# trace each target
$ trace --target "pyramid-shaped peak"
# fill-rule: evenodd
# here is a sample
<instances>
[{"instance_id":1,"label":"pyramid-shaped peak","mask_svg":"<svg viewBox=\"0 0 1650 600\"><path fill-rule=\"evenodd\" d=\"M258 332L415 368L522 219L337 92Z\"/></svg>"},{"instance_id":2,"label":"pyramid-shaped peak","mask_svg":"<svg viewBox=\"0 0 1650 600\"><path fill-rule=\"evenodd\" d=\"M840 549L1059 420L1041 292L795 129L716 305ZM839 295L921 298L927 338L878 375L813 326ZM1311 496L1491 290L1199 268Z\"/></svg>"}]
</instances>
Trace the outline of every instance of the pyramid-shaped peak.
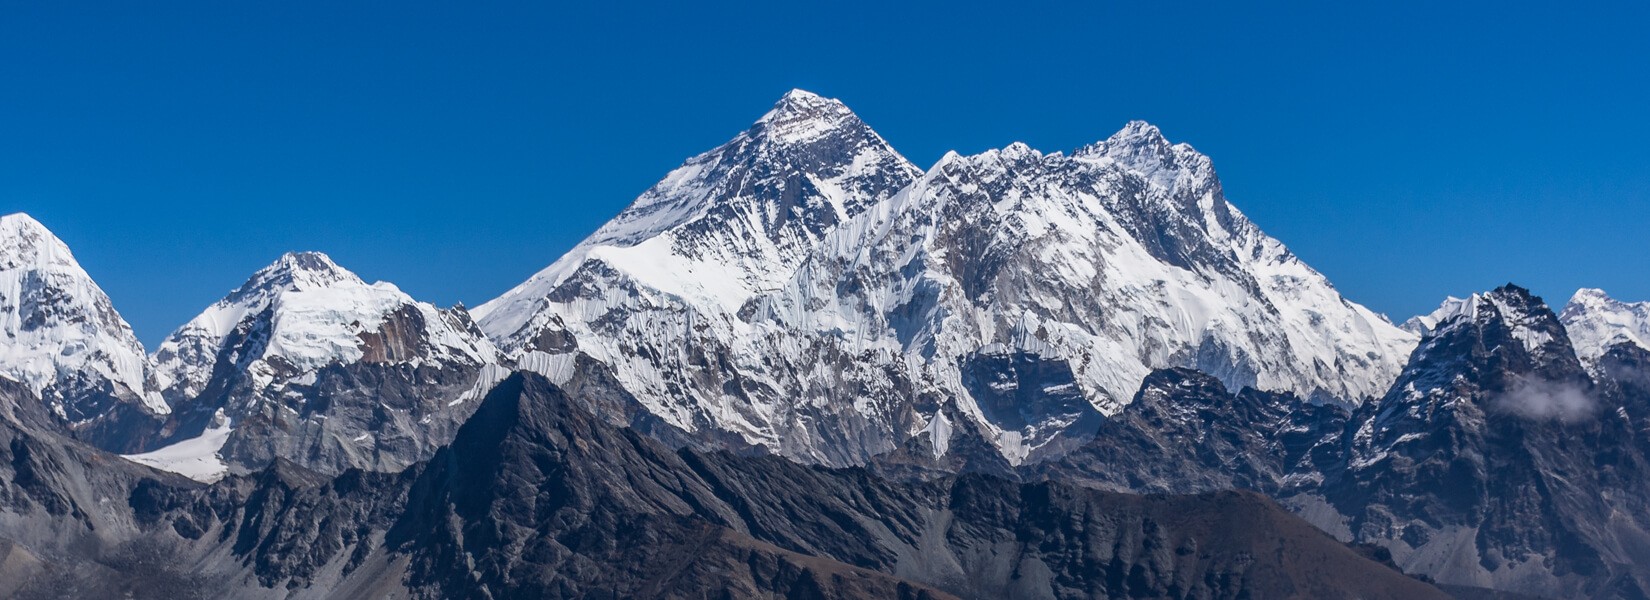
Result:
<instances>
[{"instance_id":1,"label":"pyramid-shaped peak","mask_svg":"<svg viewBox=\"0 0 1650 600\"><path fill-rule=\"evenodd\" d=\"M840 101L798 89L786 93L752 128L752 135L787 144L807 143L830 137L835 132L856 132L873 135L847 106Z\"/></svg>"},{"instance_id":2,"label":"pyramid-shaped peak","mask_svg":"<svg viewBox=\"0 0 1650 600\"><path fill-rule=\"evenodd\" d=\"M312 251L286 253L269 265L259 270L237 291L235 295L278 289L303 290L330 287L340 283L364 284L357 275L340 266L324 253Z\"/></svg>"},{"instance_id":3,"label":"pyramid-shaped peak","mask_svg":"<svg viewBox=\"0 0 1650 600\"><path fill-rule=\"evenodd\" d=\"M782 96L782 101L813 102L834 102L834 101L812 92L798 88L794 88Z\"/></svg>"},{"instance_id":4,"label":"pyramid-shaped peak","mask_svg":"<svg viewBox=\"0 0 1650 600\"><path fill-rule=\"evenodd\" d=\"M323 253L314 251L304 251L302 252L289 252L284 254L271 266L287 270L324 272L339 271L343 270L330 257Z\"/></svg>"},{"instance_id":5,"label":"pyramid-shaped peak","mask_svg":"<svg viewBox=\"0 0 1650 600\"><path fill-rule=\"evenodd\" d=\"M1000 156L1006 159L1015 160L1023 160L1028 158L1041 157L1042 153L1023 142L1017 141L1010 144L999 151Z\"/></svg>"},{"instance_id":6,"label":"pyramid-shaped peak","mask_svg":"<svg viewBox=\"0 0 1650 600\"><path fill-rule=\"evenodd\" d=\"M43 224L26 213L20 212L0 217L0 231L9 234L14 232L27 231L47 231Z\"/></svg>"},{"instance_id":7,"label":"pyramid-shaped peak","mask_svg":"<svg viewBox=\"0 0 1650 600\"><path fill-rule=\"evenodd\" d=\"M73 264L74 260L67 246L41 223L25 213L14 213L0 218L0 268L9 269L18 267L24 264L43 264L48 263Z\"/></svg>"},{"instance_id":8,"label":"pyramid-shaped peak","mask_svg":"<svg viewBox=\"0 0 1650 600\"><path fill-rule=\"evenodd\" d=\"M1570 300L1568 305L1601 305L1624 304L1624 303L1611 297L1604 290L1596 288L1582 288L1577 290Z\"/></svg>"},{"instance_id":9,"label":"pyramid-shaped peak","mask_svg":"<svg viewBox=\"0 0 1650 600\"><path fill-rule=\"evenodd\" d=\"M1142 120L1131 120L1115 133L1103 141L1092 144L1079 150L1077 155L1106 156L1122 160L1132 156L1151 155L1166 155L1173 146L1164 136L1157 126Z\"/></svg>"},{"instance_id":10,"label":"pyramid-shaped peak","mask_svg":"<svg viewBox=\"0 0 1650 600\"><path fill-rule=\"evenodd\" d=\"M829 98L802 89L793 89L781 97L775 104L773 109L774 113L822 111L836 112L841 111L847 111L847 107L840 100Z\"/></svg>"}]
</instances>

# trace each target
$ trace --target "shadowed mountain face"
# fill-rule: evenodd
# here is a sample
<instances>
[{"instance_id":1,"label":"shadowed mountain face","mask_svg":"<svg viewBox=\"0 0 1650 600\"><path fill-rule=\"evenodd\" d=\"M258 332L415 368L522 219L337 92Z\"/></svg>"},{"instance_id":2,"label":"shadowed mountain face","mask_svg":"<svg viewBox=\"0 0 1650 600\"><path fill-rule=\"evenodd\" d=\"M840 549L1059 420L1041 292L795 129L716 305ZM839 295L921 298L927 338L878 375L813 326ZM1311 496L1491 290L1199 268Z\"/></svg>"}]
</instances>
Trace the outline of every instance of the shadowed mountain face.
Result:
<instances>
[{"instance_id":1,"label":"shadowed mountain face","mask_svg":"<svg viewBox=\"0 0 1650 600\"><path fill-rule=\"evenodd\" d=\"M536 377L514 376L489 394L452 445L398 475L352 471L331 480L283 462L262 472L206 486L122 462L82 481L84 465L109 456L59 437L35 437L20 426L6 427L4 517L41 524L39 528L9 528L3 563L17 597L389 597L441 598L565 597L701 597L706 589L731 597L1051 598L1092 597L1443 598L1442 592L1342 545L1255 493L1225 492L1194 496L1135 496L969 475L917 484L893 484L863 471L807 467L776 458L674 452L641 434L602 423L559 389Z\"/></svg>"},{"instance_id":2,"label":"shadowed mountain face","mask_svg":"<svg viewBox=\"0 0 1650 600\"><path fill-rule=\"evenodd\" d=\"M1650 352L1632 343L1619 343L1598 358L1595 378L1582 366L1555 314L1525 290L1511 286L1451 303L1430 317L1425 337L1389 394L1350 413L1331 407L1313 407L1249 389L1230 394L1215 379L1190 371L1154 373L1129 409L1103 424L1092 442L1032 474L1116 490L1193 492L1234 487L1265 491L1339 538L1387 547L1400 568L1452 585L1499 589L1546 597L1643 598L1650 594L1650 366Z\"/></svg>"}]
</instances>

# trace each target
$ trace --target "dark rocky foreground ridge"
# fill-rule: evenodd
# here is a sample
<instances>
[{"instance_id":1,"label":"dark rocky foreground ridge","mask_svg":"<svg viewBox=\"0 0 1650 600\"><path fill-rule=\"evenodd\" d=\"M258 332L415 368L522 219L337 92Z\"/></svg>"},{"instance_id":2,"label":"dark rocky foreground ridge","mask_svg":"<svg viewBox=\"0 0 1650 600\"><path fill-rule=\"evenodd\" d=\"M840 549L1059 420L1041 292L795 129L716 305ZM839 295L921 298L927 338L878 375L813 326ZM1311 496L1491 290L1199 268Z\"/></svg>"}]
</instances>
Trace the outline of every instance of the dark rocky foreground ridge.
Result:
<instances>
[{"instance_id":1,"label":"dark rocky foreground ridge","mask_svg":"<svg viewBox=\"0 0 1650 600\"><path fill-rule=\"evenodd\" d=\"M490 393L450 446L399 474L352 471L330 479L287 463L208 486L135 465L12 418L0 432L4 541L0 543L0 593L19 598L397 597L424 598L692 597L1067 598L1085 597L1266 598L1444 598L1445 593L1339 543L1255 492L1221 492L1188 496L1142 496L968 475L910 484L892 483L860 469L830 470L779 459L672 450L632 430L605 425L556 387L533 375L515 375Z\"/></svg>"}]
</instances>

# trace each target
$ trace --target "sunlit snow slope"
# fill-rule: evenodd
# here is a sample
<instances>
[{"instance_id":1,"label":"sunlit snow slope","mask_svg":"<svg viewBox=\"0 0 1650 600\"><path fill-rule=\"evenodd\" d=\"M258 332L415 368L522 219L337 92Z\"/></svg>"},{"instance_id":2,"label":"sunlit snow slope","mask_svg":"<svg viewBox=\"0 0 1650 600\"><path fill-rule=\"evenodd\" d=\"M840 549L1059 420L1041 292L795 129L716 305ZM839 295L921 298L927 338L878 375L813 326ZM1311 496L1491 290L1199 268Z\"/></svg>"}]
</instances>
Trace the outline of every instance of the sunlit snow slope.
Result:
<instances>
[{"instance_id":1,"label":"sunlit snow slope","mask_svg":"<svg viewBox=\"0 0 1650 600\"><path fill-rule=\"evenodd\" d=\"M795 90L736 139L681 166L564 258L476 312L481 327L527 368L564 378L572 355L583 352L606 364L649 411L690 432L724 434L804 460L847 465L888 450L931 423L937 411L955 411L978 422L1009 461L1022 462L1058 453L1092 415L1118 410L1152 369L1187 365L1214 374L1230 385L1290 391L1316 401L1352 404L1381 393L1395 377L1417 338L1340 296L1328 282L1227 204L1208 158L1137 121L1107 140L1070 154L1043 154L1020 144L970 157L948 155L923 175L840 103Z\"/></svg>"}]
</instances>

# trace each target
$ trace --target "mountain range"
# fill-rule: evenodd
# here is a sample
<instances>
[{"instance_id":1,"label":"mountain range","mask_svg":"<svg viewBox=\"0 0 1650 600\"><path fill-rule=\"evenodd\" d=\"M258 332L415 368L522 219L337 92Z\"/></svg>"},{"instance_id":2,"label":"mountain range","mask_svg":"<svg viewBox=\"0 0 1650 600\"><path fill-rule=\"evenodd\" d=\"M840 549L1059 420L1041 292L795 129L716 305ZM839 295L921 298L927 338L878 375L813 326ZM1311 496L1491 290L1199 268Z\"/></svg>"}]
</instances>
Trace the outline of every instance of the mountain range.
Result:
<instances>
[{"instance_id":1,"label":"mountain range","mask_svg":"<svg viewBox=\"0 0 1650 600\"><path fill-rule=\"evenodd\" d=\"M1650 583L1650 307L1582 289L1558 312L1514 284L1456 300L1399 325L1352 301L1228 202L1209 158L1141 121L1069 154L1017 144L918 168L840 102L797 89L729 142L686 161L576 247L504 295L471 309L418 302L388 282L368 283L317 251L284 254L147 352L65 244L27 214L0 217L0 421L9 443L0 474L0 594L22 597L701 597L712 589L729 597L1454 597L1647 598Z\"/></svg>"}]
</instances>

